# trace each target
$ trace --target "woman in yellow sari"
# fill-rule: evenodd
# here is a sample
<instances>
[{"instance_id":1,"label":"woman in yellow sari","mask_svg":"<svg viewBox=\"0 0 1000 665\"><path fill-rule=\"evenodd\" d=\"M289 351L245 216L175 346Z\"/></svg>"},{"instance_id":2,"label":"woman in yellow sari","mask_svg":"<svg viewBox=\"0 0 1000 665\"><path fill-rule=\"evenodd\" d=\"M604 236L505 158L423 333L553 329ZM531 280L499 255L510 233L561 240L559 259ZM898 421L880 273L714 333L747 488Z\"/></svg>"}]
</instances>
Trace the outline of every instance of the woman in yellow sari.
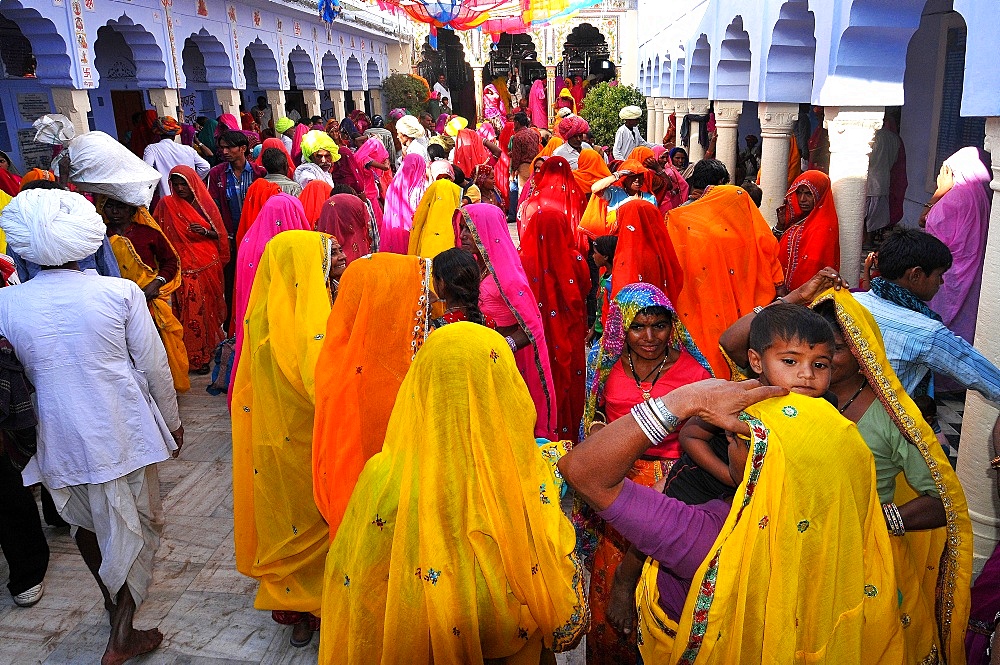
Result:
<instances>
[{"instance_id":1,"label":"woman in yellow sari","mask_svg":"<svg viewBox=\"0 0 1000 665\"><path fill-rule=\"evenodd\" d=\"M145 206L135 207L100 194L94 204L107 225L110 244L119 266L121 277L135 282L145 293L151 314L165 348L176 392L181 393L190 389L188 356L183 338L183 327L172 311L171 294L180 287L182 276L179 256Z\"/></svg>"},{"instance_id":2,"label":"woman in yellow sari","mask_svg":"<svg viewBox=\"0 0 1000 665\"><path fill-rule=\"evenodd\" d=\"M409 238L408 254L425 258L432 259L441 252L457 245L458 231L454 220L456 211L461 204L462 189L449 180L443 179L436 181L427 188L416 209Z\"/></svg>"},{"instance_id":3,"label":"woman in yellow sari","mask_svg":"<svg viewBox=\"0 0 1000 665\"><path fill-rule=\"evenodd\" d=\"M335 304L327 323L326 332L316 369L316 406L313 440L313 492L317 507L329 525L329 538L334 538L359 475L370 457L381 450L396 395L411 363L430 331L430 304L431 260L389 253L379 253L352 261L341 279Z\"/></svg>"},{"instance_id":4,"label":"woman in yellow sari","mask_svg":"<svg viewBox=\"0 0 1000 665\"><path fill-rule=\"evenodd\" d=\"M323 571L329 542L328 527L313 501L311 465L316 363L322 345L336 282L343 270L343 255L336 240L327 234L296 230L284 232L268 242L258 268L245 318L242 358L234 380L232 411L234 521L237 569L242 573L260 581L255 603L256 609L271 610L275 622L293 626L292 646L305 646L318 628Z\"/></svg>"},{"instance_id":5,"label":"woman in yellow sari","mask_svg":"<svg viewBox=\"0 0 1000 665\"><path fill-rule=\"evenodd\" d=\"M639 613L638 641L645 663L902 663L903 648L889 538L879 506L873 457L853 426L826 401L793 394L758 400L784 391L752 381L739 383L709 380L679 388L660 399L659 408L645 403L581 443L559 463L567 482L641 550L650 554L636 596ZM729 431L729 474L741 482L724 522L718 522L718 501L693 507L623 479L631 464L650 445L649 418L656 418L660 407L679 420L695 415ZM683 607L663 601L676 601L685 579L691 579Z\"/></svg>"},{"instance_id":6,"label":"woman in yellow sari","mask_svg":"<svg viewBox=\"0 0 1000 665\"><path fill-rule=\"evenodd\" d=\"M492 662L538 664L544 650L561 651L574 647L589 621L582 568L574 553L574 530L561 510L555 476L536 445L534 434L535 408L506 341L494 330L461 321L435 331L419 353L399 391L382 450L369 461L361 475L327 560L319 663L475 663Z\"/></svg>"}]
</instances>

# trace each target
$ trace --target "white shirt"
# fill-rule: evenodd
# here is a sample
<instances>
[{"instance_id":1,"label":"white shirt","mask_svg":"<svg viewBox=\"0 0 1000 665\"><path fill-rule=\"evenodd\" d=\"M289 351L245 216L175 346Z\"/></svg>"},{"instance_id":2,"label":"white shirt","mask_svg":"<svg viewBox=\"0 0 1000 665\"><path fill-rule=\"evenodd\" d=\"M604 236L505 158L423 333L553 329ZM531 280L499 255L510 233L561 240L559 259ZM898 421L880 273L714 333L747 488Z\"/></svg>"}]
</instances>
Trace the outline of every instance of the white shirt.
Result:
<instances>
[{"instance_id":1,"label":"white shirt","mask_svg":"<svg viewBox=\"0 0 1000 665\"><path fill-rule=\"evenodd\" d=\"M433 87L433 91L439 94L439 99L443 100L445 98L449 98L449 106L453 105L454 100L451 96L450 90L439 82L436 82Z\"/></svg>"},{"instance_id":2,"label":"white shirt","mask_svg":"<svg viewBox=\"0 0 1000 665\"><path fill-rule=\"evenodd\" d=\"M403 147L401 158L409 154L420 154L424 159L429 166L431 160L428 153L426 144L420 139L413 139L410 143Z\"/></svg>"},{"instance_id":3,"label":"white shirt","mask_svg":"<svg viewBox=\"0 0 1000 665\"><path fill-rule=\"evenodd\" d=\"M165 351L148 309L144 295L136 284L125 279L86 274L75 270L43 270L27 283L0 289L0 331L10 342L36 390L35 400L38 419L37 452L22 473L25 486L43 482L50 488L103 483L120 478L142 467L168 459L175 446L170 433L180 426L178 406Z\"/></svg>"},{"instance_id":4,"label":"white shirt","mask_svg":"<svg viewBox=\"0 0 1000 665\"><path fill-rule=\"evenodd\" d=\"M612 154L615 159L622 160L627 160L633 149L639 146L653 147L654 144L647 142L642 138L637 126L630 129L623 124L619 128L616 133Z\"/></svg>"},{"instance_id":5,"label":"white shirt","mask_svg":"<svg viewBox=\"0 0 1000 665\"><path fill-rule=\"evenodd\" d=\"M293 141L291 137L287 136L286 134L282 134L280 137L287 150L291 153L293 145Z\"/></svg>"},{"instance_id":6,"label":"white shirt","mask_svg":"<svg viewBox=\"0 0 1000 665\"><path fill-rule=\"evenodd\" d=\"M586 142L582 143L580 151L575 150L568 142L561 145L553 151L552 156L555 157L563 157L568 161L572 169L575 170L578 168L578 162L581 151L585 149L592 149L592 146Z\"/></svg>"},{"instance_id":7,"label":"white shirt","mask_svg":"<svg viewBox=\"0 0 1000 665\"><path fill-rule=\"evenodd\" d=\"M185 165L193 168L202 179L206 177L210 169L209 163L204 159L191 147L176 142L169 138L165 138L157 143L153 143L147 146L143 155L143 160L162 174L159 188L161 197L170 195L169 176L171 169L179 165Z\"/></svg>"}]
</instances>

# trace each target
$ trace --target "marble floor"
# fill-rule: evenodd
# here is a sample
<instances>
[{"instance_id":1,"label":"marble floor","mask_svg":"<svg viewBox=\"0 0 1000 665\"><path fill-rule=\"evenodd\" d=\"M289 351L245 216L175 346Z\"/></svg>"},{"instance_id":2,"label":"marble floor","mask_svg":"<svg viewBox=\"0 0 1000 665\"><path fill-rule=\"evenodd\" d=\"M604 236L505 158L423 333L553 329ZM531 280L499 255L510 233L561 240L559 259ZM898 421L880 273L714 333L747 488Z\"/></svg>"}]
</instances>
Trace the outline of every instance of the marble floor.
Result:
<instances>
[{"instance_id":1,"label":"marble floor","mask_svg":"<svg viewBox=\"0 0 1000 665\"><path fill-rule=\"evenodd\" d=\"M147 600L140 609L135 625L140 628L157 627L164 633L164 643L155 653L130 661L138 664L218 665L255 663L278 665L317 663L318 633L309 647L298 649L289 646L290 628L273 623L268 613L252 609L257 583L235 571L233 533L230 428L225 398L206 394L207 377L192 377L192 390L180 398L186 441L180 458L160 464L159 473L166 525L154 566L154 580ZM44 598L32 608L17 608L5 588L0 589L0 664L68 664L99 663L110 632L100 593L66 528L45 527L51 553ZM560 654L560 665L583 663L582 647L572 654ZM0 556L0 583L7 580L6 561Z\"/></svg>"}]
</instances>

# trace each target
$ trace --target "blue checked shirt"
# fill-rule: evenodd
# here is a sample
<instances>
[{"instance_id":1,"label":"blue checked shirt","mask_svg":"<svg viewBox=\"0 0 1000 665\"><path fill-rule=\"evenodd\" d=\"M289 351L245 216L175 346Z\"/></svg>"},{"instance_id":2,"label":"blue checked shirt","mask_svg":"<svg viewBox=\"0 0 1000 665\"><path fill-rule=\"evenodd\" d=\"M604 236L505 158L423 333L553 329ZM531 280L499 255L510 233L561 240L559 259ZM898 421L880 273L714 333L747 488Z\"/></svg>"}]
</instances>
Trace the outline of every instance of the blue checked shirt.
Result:
<instances>
[{"instance_id":1,"label":"blue checked shirt","mask_svg":"<svg viewBox=\"0 0 1000 665\"><path fill-rule=\"evenodd\" d=\"M922 314L899 306L868 292L855 294L856 299L871 312L881 330L888 359L907 392L911 394L930 371L950 377L965 387L976 391L995 404L1000 405L1000 370L964 339L955 335L943 324Z\"/></svg>"},{"instance_id":2,"label":"blue checked shirt","mask_svg":"<svg viewBox=\"0 0 1000 665\"><path fill-rule=\"evenodd\" d=\"M232 164L228 164L226 170L226 196L230 209L231 217L234 221L234 225L238 226L246 193L254 178L254 174L248 158L246 162L243 170L237 178L233 169Z\"/></svg>"}]
</instances>

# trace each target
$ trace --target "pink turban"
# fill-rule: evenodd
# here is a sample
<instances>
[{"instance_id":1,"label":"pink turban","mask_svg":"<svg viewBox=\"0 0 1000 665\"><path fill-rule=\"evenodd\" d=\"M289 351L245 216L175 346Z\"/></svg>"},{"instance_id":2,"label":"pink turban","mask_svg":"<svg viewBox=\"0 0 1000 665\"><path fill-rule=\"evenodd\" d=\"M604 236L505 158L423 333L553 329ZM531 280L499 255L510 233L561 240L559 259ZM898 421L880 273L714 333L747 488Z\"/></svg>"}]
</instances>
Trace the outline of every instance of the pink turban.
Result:
<instances>
[{"instance_id":1,"label":"pink turban","mask_svg":"<svg viewBox=\"0 0 1000 665\"><path fill-rule=\"evenodd\" d=\"M571 138L580 134L583 134L589 131L589 123L581 117L576 115L570 115L559 121L558 128L558 132L563 139L567 141Z\"/></svg>"}]
</instances>

